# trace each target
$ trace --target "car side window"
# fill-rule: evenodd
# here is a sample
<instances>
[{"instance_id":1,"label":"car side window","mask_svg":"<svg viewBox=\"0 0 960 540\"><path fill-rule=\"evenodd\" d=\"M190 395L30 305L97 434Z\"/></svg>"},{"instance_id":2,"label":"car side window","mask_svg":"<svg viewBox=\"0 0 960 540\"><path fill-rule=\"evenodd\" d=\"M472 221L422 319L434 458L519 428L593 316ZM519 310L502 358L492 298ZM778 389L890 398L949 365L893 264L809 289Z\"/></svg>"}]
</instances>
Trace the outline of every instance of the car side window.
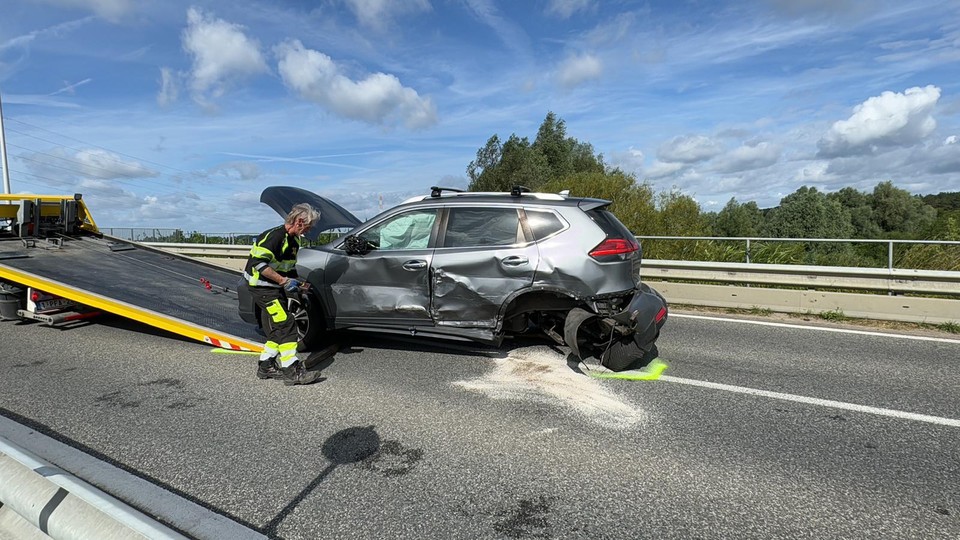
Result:
<instances>
[{"instance_id":1,"label":"car side window","mask_svg":"<svg viewBox=\"0 0 960 540\"><path fill-rule=\"evenodd\" d=\"M549 211L525 209L527 222L534 236L535 240L540 241L560 231L564 228L564 224L556 214Z\"/></svg>"},{"instance_id":2,"label":"car side window","mask_svg":"<svg viewBox=\"0 0 960 540\"><path fill-rule=\"evenodd\" d=\"M518 212L516 208L463 208L455 207L449 209L449 214L443 247L471 247L509 245L516 244L521 237Z\"/></svg>"},{"instance_id":3,"label":"car side window","mask_svg":"<svg viewBox=\"0 0 960 540\"><path fill-rule=\"evenodd\" d=\"M438 212L434 209L426 209L407 212L390 218L366 230L358 236L369 243L374 249L385 250L401 250L424 249L428 247L431 234Z\"/></svg>"}]
</instances>

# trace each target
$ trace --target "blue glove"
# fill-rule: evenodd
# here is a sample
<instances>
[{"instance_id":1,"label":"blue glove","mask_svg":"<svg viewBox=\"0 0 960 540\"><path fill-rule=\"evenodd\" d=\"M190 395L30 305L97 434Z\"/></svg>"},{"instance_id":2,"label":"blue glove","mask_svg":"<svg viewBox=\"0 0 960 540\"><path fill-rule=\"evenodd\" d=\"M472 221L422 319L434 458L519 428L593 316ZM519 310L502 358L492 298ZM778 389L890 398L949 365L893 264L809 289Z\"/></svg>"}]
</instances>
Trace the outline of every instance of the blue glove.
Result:
<instances>
[{"instance_id":1,"label":"blue glove","mask_svg":"<svg viewBox=\"0 0 960 540\"><path fill-rule=\"evenodd\" d=\"M300 283L298 280L290 278L286 282L283 287L286 291L291 292L295 292L300 285Z\"/></svg>"}]
</instances>

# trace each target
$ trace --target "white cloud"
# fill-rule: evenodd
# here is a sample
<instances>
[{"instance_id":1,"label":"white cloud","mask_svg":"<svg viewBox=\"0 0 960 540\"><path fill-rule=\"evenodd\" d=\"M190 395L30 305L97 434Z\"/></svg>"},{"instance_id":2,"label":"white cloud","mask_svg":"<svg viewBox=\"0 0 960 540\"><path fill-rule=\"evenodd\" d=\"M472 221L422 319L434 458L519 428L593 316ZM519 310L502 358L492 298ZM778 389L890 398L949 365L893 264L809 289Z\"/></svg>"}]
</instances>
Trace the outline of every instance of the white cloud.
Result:
<instances>
[{"instance_id":1,"label":"white cloud","mask_svg":"<svg viewBox=\"0 0 960 540\"><path fill-rule=\"evenodd\" d=\"M161 87L157 97L158 104L162 106L166 106L174 102L178 99L179 89L179 84L178 75L169 68L163 67L161 70Z\"/></svg>"},{"instance_id":2,"label":"white cloud","mask_svg":"<svg viewBox=\"0 0 960 540\"><path fill-rule=\"evenodd\" d=\"M398 120L411 129L427 127L436 123L437 117L435 106L430 98L422 98L415 90L403 86L397 77L383 73L371 74L362 80L354 81L341 73L340 69L330 57L318 51L304 48L301 42L294 40L276 46L274 50L279 60L278 69L285 85L303 98L319 104L337 115L374 124L388 124Z\"/></svg>"},{"instance_id":3,"label":"white cloud","mask_svg":"<svg viewBox=\"0 0 960 540\"><path fill-rule=\"evenodd\" d=\"M156 177L159 173L135 161L127 160L117 154L101 149L90 149L77 152L72 159L79 163L78 173L87 178L110 179Z\"/></svg>"},{"instance_id":4,"label":"white cloud","mask_svg":"<svg viewBox=\"0 0 960 540\"><path fill-rule=\"evenodd\" d=\"M723 152L720 144L708 137L700 135L692 135L690 136L679 136L660 146L657 152L658 158L663 162L686 163L692 163L709 160Z\"/></svg>"},{"instance_id":5,"label":"white cloud","mask_svg":"<svg viewBox=\"0 0 960 540\"><path fill-rule=\"evenodd\" d=\"M619 152L615 152L610 155L612 165L620 168L625 171L633 171L641 169L643 165L645 157L642 151L631 146L625 151Z\"/></svg>"},{"instance_id":6,"label":"white cloud","mask_svg":"<svg viewBox=\"0 0 960 540\"><path fill-rule=\"evenodd\" d=\"M70 8L78 8L93 11L96 15L113 22L117 21L133 9L133 4L132 0L38 0L45 3Z\"/></svg>"},{"instance_id":7,"label":"white cloud","mask_svg":"<svg viewBox=\"0 0 960 540\"><path fill-rule=\"evenodd\" d=\"M718 159L714 170L723 173L732 173L769 167L778 161L782 150L778 145L765 142L761 142L754 144L744 144Z\"/></svg>"},{"instance_id":8,"label":"white cloud","mask_svg":"<svg viewBox=\"0 0 960 540\"><path fill-rule=\"evenodd\" d=\"M956 135L951 135L944 140L944 145L948 145L957 144L960 140L958 140L958 136Z\"/></svg>"},{"instance_id":9,"label":"white cloud","mask_svg":"<svg viewBox=\"0 0 960 540\"><path fill-rule=\"evenodd\" d=\"M261 176L262 172L260 168L256 163L245 161L237 161L221 164L210 171L210 175L227 179L245 181L256 180Z\"/></svg>"},{"instance_id":10,"label":"white cloud","mask_svg":"<svg viewBox=\"0 0 960 540\"><path fill-rule=\"evenodd\" d=\"M159 176L158 172L147 167L136 161L127 159L115 153L100 149L90 149L71 152L64 148L58 148L42 153L38 152L21 156L28 168L38 175L50 181L61 185L74 183L81 179L115 180L120 179L149 178Z\"/></svg>"},{"instance_id":11,"label":"white cloud","mask_svg":"<svg viewBox=\"0 0 960 540\"><path fill-rule=\"evenodd\" d=\"M917 87L911 88L902 93L884 92L879 96L872 97L854 108L853 113L849 119L835 122L831 128L818 143L819 155L823 157L833 157L872 153L881 147L909 146L915 144L931 134L936 127L936 122L931 113L940 98L940 88L930 85L923 88Z\"/></svg>"},{"instance_id":12,"label":"white cloud","mask_svg":"<svg viewBox=\"0 0 960 540\"><path fill-rule=\"evenodd\" d=\"M674 175L684 169L686 165L682 163L674 162L669 162L655 161L652 165L643 171L643 178L658 179Z\"/></svg>"},{"instance_id":13,"label":"white cloud","mask_svg":"<svg viewBox=\"0 0 960 540\"><path fill-rule=\"evenodd\" d=\"M174 221L179 224L184 219L204 211L204 204L196 194L186 192L159 196L145 196L139 206L134 211L135 218L152 221L167 222Z\"/></svg>"},{"instance_id":14,"label":"white cloud","mask_svg":"<svg viewBox=\"0 0 960 540\"><path fill-rule=\"evenodd\" d=\"M593 0L550 0L549 4L546 9L546 13L552 15L565 19L569 18L575 13L579 11L587 11L593 7Z\"/></svg>"},{"instance_id":15,"label":"white cloud","mask_svg":"<svg viewBox=\"0 0 960 540\"><path fill-rule=\"evenodd\" d=\"M381 29L389 25L395 17L403 14L430 11L431 7L429 0L343 0L362 25L370 28Z\"/></svg>"},{"instance_id":16,"label":"white cloud","mask_svg":"<svg viewBox=\"0 0 960 540\"><path fill-rule=\"evenodd\" d=\"M214 98L221 96L230 85L241 79L269 71L260 49L259 42L244 35L242 26L219 19L207 14L196 8L191 7L187 13L188 25L182 34L183 49L193 57L193 64L190 85L196 100L205 105L208 99L207 94Z\"/></svg>"},{"instance_id":17,"label":"white cloud","mask_svg":"<svg viewBox=\"0 0 960 540\"><path fill-rule=\"evenodd\" d=\"M558 71L558 79L560 84L564 87L569 88L577 86L587 81L597 79L602 75L603 69L602 63L596 56L589 54L582 54L569 57L563 62Z\"/></svg>"},{"instance_id":18,"label":"white cloud","mask_svg":"<svg viewBox=\"0 0 960 540\"><path fill-rule=\"evenodd\" d=\"M829 163L825 161L816 161L797 170L794 176L794 179L797 185L819 184L834 180L834 177L829 169Z\"/></svg>"},{"instance_id":19,"label":"white cloud","mask_svg":"<svg viewBox=\"0 0 960 540\"><path fill-rule=\"evenodd\" d=\"M956 136L951 136L946 144L933 148L925 160L928 164L928 169L930 173L939 174L960 173L960 144L958 144Z\"/></svg>"}]
</instances>

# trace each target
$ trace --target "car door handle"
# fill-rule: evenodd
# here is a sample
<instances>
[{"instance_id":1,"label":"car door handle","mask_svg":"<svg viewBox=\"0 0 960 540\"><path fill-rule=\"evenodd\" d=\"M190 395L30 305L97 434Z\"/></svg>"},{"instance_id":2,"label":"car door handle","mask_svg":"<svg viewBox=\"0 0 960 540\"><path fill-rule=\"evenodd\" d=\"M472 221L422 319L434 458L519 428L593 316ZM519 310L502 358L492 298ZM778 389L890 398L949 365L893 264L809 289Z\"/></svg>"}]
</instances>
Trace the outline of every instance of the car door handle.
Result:
<instances>
[{"instance_id":1,"label":"car door handle","mask_svg":"<svg viewBox=\"0 0 960 540\"><path fill-rule=\"evenodd\" d=\"M427 267L427 262L420 260L411 260L403 263L403 269L411 271L421 270Z\"/></svg>"},{"instance_id":2,"label":"car door handle","mask_svg":"<svg viewBox=\"0 0 960 540\"><path fill-rule=\"evenodd\" d=\"M518 256L510 256L501 260L501 264L505 266L519 266L524 265L529 263L528 257Z\"/></svg>"}]
</instances>

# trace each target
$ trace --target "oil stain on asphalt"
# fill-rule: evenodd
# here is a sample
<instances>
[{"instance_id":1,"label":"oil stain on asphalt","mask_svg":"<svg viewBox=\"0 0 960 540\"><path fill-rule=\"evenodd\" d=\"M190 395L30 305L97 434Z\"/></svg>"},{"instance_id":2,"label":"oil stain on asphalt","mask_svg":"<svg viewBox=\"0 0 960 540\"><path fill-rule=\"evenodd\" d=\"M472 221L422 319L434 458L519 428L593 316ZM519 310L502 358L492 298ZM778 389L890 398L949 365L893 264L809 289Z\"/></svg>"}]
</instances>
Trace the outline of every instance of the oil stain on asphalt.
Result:
<instances>
[{"instance_id":1,"label":"oil stain on asphalt","mask_svg":"<svg viewBox=\"0 0 960 540\"><path fill-rule=\"evenodd\" d=\"M94 399L98 405L121 408L132 408L147 404L153 405L168 409L179 410L194 408L208 398L190 394L182 380L169 378L162 378L151 381L140 383L131 388L106 393Z\"/></svg>"}]
</instances>

